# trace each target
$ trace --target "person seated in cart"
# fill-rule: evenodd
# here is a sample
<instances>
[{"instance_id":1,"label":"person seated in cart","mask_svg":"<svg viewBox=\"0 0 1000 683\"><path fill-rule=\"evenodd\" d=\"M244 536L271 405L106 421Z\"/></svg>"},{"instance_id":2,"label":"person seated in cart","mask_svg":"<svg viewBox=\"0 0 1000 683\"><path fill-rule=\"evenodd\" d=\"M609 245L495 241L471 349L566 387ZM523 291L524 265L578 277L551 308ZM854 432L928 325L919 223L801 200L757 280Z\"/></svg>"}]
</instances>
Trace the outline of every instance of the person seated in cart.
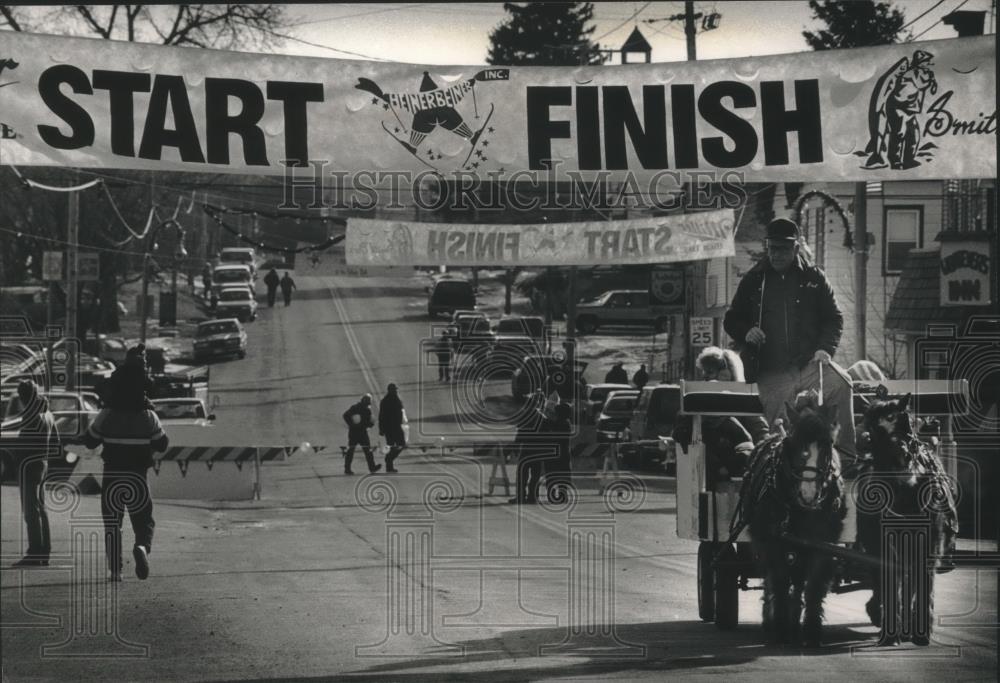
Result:
<instances>
[{"instance_id":1,"label":"person seated in cart","mask_svg":"<svg viewBox=\"0 0 1000 683\"><path fill-rule=\"evenodd\" d=\"M707 416L703 418L702 439L706 449L706 461L709 483L728 480L732 477L742 475L748 458L754 447L770 434L764 417L743 417ZM740 357L733 351L712 346L705 348L696 361L705 381L745 381ZM686 451L692 439L693 417L689 415L679 416L672 437Z\"/></svg>"}]
</instances>

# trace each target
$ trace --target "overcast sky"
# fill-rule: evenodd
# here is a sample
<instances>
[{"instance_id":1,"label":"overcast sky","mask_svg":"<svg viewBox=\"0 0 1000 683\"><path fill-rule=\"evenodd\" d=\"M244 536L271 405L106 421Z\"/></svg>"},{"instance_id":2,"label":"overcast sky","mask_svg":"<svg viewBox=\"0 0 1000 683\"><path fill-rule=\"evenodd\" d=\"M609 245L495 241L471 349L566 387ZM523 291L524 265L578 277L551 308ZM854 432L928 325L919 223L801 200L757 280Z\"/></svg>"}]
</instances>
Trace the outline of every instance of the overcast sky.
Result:
<instances>
[{"instance_id":1,"label":"overcast sky","mask_svg":"<svg viewBox=\"0 0 1000 683\"><path fill-rule=\"evenodd\" d=\"M288 10L295 26L293 35L305 41L358 54L353 55L289 40L281 53L357 59L359 55L392 61L428 64L485 64L489 32L508 16L501 3L458 3L419 3L291 5ZM700 31L696 39L699 60L808 51L801 30L818 27L806 1L791 0L784 2L695 2L696 10L706 14L714 12L722 15L718 30ZM619 48L637 25L652 47L654 62L680 61L687 57L682 21L644 22L650 19L660 19L683 12L684 2L596 2L594 38L604 47ZM954 29L939 22L942 17L960 6L962 10L990 10L990 0L905 0L894 3L903 10L915 36L922 33L919 41L956 37ZM985 22L989 31L989 13Z\"/></svg>"}]
</instances>

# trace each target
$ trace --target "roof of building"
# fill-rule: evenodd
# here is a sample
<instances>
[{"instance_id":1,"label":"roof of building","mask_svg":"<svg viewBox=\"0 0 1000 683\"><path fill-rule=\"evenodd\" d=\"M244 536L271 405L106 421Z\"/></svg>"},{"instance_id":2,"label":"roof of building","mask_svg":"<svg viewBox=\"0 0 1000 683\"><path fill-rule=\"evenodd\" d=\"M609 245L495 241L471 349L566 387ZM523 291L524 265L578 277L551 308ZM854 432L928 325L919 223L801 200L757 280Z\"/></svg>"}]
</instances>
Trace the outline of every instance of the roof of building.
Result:
<instances>
[{"instance_id":1,"label":"roof of building","mask_svg":"<svg viewBox=\"0 0 1000 683\"><path fill-rule=\"evenodd\" d=\"M621 48L625 52L651 52L652 48L650 44L636 26Z\"/></svg>"},{"instance_id":2,"label":"roof of building","mask_svg":"<svg viewBox=\"0 0 1000 683\"><path fill-rule=\"evenodd\" d=\"M983 306L941 306L940 301L940 249L910 249L886 316L885 328L890 331L903 333L926 334L928 324L954 323L961 329L970 316L985 313Z\"/></svg>"}]
</instances>

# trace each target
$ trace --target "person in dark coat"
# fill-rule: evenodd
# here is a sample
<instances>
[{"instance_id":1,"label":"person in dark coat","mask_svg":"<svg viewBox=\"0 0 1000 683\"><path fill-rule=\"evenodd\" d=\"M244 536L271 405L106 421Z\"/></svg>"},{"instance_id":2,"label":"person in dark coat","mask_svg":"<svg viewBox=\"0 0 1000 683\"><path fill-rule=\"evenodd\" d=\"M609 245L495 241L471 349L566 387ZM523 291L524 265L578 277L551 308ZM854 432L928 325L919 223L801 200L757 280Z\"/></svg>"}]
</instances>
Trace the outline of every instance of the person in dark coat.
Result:
<instances>
[{"instance_id":1,"label":"person in dark coat","mask_svg":"<svg viewBox=\"0 0 1000 683\"><path fill-rule=\"evenodd\" d=\"M605 383L629 384L628 376L621 361L615 363L605 376Z\"/></svg>"},{"instance_id":2,"label":"person in dark coat","mask_svg":"<svg viewBox=\"0 0 1000 683\"><path fill-rule=\"evenodd\" d=\"M84 443L89 449L103 446L101 456L104 462L101 498L101 506L105 529L105 545L112 581L121 581L122 557L121 527L127 507L135 537L133 552L136 576L141 580L147 579L150 569L149 564L154 528L153 507L146 474L153 463L153 451L165 451L170 443L146 394L147 381L144 346L140 345L129 350L124 363L111 377L107 403L94 420L84 438Z\"/></svg>"},{"instance_id":3,"label":"person in dark coat","mask_svg":"<svg viewBox=\"0 0 1000 683\"><path fill-rule=\"evenodd\" d=\"M641 391L644 386L649 382L649 376L645 365L643 363L633 376L632 382L637 389Z\"/></svg>"},{"instance_id":4,"label":"person in dark coat","mask_svg":"<svg viewBox=\"0 0 1000 683\"><path fill-rule=\"evenodd\" d=\"M373 400L371 394L364 394L357 403L353 405L343 414L343 418L348 428L348 446L345 452L345 474L353 474L351 467L356 446L361 446L364 453L370 474L381 470L381 465L375 463L368 432L369 428L374 426L371 407Z\"/></svg>"},{"instance_id":5,"label":"person in dark coat","mask_svg":"<svg viewBox=\"0 0 1000 683\"><path fill-rule=\"evenodd\" d=\"M26 527L28 546L25 556L13 564L14 567L23 568L47 566L51 550L49 522L45 508L44 488L48 459L61 456L60 438L46 399L40 395L36 384L29 379L18 383L17 396L22 409L17 418L20 423L17 429L18 434L11 449L18 472L18 480L23 519Z\"/></svg>"},{"instance_id":6,"label":"person in dark coat","mask_svg":"<svg viewBox=\"0 0 1000 683\"><path fill-rule=\"evenodd\" d=\"M567 491L572 485L571 478L571 440L573 433L572 416L573 412L572 405L560 401L554 408L554 418L545 424L545 432L548 436L550 445L556 449L555 455L545 460L544 466L547 494L550 502L559 504L566 501Z\"/></svg>"},{"instance_id":7,"label":"person in dark coat","mask_svg":"<svg viewBox=\"0 0 1000 683\"><path fill-rule=\"evenodd\" d=\"M822 371L824 401L837 405L841 428L836 445L843 459L853 460L856 446L851 380L846 371L832 360L839 344L843 328L843 316L837 304L833 290L822 270L808 261L800 251L798 225L786 218L777 218L767 225L767 255L746 274L740 282L724 321L726 333L739 344L747 382L757 382L766 419L773 424L800 392L811 389L818 391Z\"/></svg>"},{"instance_id":8,"label":"person in dark coat","mask_svg":"<svg viewBox=\"0 0 1000 683\"><path fill-rule=\"evenodd\" d=\"M281 279L277 273L276 269L271 268L268 273L263 279L267 289L267 302L269 307L273 307L275 304L277 290L281 281Z\"/></svg>"},{"instance_id":9,"label":"person in dark coat","mask_svg":"<svg viewBox=\"0 0 1000 683\"><path fill-rule=\"evenodd\" d=\"M293 280L287 271L280 281L280 286L283 295L285 306L290 306L292 294L292 291L297 288Z\"/></svg>"},{"instance_id":10,"label":"person in dark coat","mask_svg":"<svg viewBox=\"0 0 1000 683\"><path fill-rule=\"evenodd\" d=\"M386 472L393 473L397 472L394 466L394 462L406 445L405 433L403 427L405 420L405 413L402 402L398 395L397 385L391 382L387 388L387 393L380 402L378 419L379 427L379 434L385 438L389 450L385 457L385 464Z\"/></svg>"},{"instance_id":11,"label":"person in dark coat","mask_svg":"<svg viewBox=\"0 0 1000 683\"><path fill-rule=\"evenodd\" d=\"M514 441L517 452L517 465L515 481L516 495L507 502L511 504L536 504L543 468L543 462L546 457L546 418L542 410L544 403L544 396L539 393L536 397L538 406L530 415L519 424Z\"/></svg>"}]
</instances>

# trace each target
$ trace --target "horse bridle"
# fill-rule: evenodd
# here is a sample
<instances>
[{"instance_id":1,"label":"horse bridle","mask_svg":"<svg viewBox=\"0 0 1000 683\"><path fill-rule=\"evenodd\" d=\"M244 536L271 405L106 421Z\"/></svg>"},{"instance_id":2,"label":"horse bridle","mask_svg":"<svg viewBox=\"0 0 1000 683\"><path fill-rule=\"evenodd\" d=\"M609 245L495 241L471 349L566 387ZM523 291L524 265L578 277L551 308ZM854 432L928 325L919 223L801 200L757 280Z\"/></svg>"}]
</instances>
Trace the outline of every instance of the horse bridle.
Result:
<instances>
[{"instance_id":1,"label":"horse bridle","mask_svg":"<svg viewBox=\"0 0 1000 683\"><path fill-rule=\"evenodd\" d=\"M782 469L787 477L799 483L816 483L817 493L812 502L805 502L797 490L794 496L796 503L801 507L808 510L815 510L821 507L829 496L834 487L826 485L833 480L833 457L828 458L824 466L818 467L805 465L797 469L791 465L790 458L782 457Z\"/></svg>"}]
</instances>

